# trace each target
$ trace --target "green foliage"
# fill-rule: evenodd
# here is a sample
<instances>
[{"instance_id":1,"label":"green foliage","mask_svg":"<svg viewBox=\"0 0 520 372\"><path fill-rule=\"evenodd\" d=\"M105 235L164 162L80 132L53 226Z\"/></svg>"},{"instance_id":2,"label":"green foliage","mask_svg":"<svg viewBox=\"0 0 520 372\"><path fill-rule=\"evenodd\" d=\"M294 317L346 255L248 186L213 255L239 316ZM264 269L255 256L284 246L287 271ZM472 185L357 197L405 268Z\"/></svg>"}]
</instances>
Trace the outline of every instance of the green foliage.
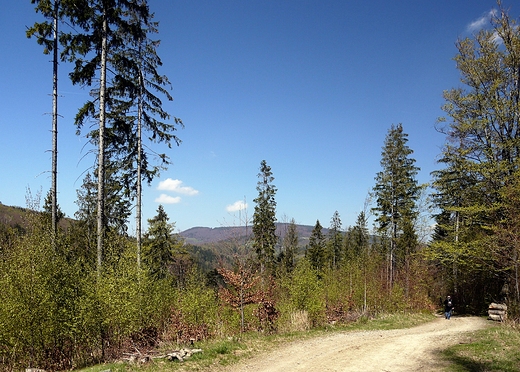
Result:
<instances>
[{"instance_id":1,"label":"green foliage","mask_svg":"<svg viewBox=\"0 0 520 372\"><path fill-rule=\"evenodd\" d=\"M322 231L322 227L318 219L309 239L309 245L306 252L305 256L313 269L319 274L325 267L326 259L325 242L326 244L325 238Z\"/></svg>"},{"instance_id":2,"label":"green foliage","mask_svg":"<svg viewBox=\"0 0 520 372\"><path fill-rule=\"evenodd\" d=\"M0 324L0 353L3 359L8 358L13 366L17 365L26 366L35 365L52 368L71 368L75 346L75 340L78 336L78 325L74 312L79 290L79 277L76 268L68 264L51 246L50 230L38 228L40 224L38 217L34 214L33 227L30 233L22 237L6 254L4 260L0 260Z\"/></svg>"},{"instance_id":3,"label":"green foliage","mask_svg":"<svg viewBox=\"0 0 520 372\"><path fill-rule=\"evenodd\" d=\"M47 195L44 200L43 211L44 218L48 221L49 225L51 223L52 219L51 220L52 208L52 192L50 189ZM65 216L58 204L57 207L56 223L59 223L61 219L63 219Z\"/></svg>"},{"instance_id":4,"label":"green foliage","mask_svg":"<svg viewBox=\"0 0 520 372\"><path fill-rule=\"evenodd\" d=\"M317 325L322 324L325 320L325 303L322 283L318 277L316 270L312 268L310 262L306 259L299 261L293 273L292 278L288 286L291 302L294 310L299 310L308 312L311 321L313 325Z\"/></svg>"},{"instance_id":5,"label":"green foliage","mask_svg":"<svg viewBox=\"0 0 520 372\"><path fill-rule=\"evenodd\" d=\"M329 236L327 242L327 256L328 266L335 269L339 266L342 259L342 252L343 240L342 225L339 213L336 210L331 220L331 224L329 230Z\"/></svg>"},{"instance_id":6,"label":"green foliage","mask_svg":"<svg viewBox=\"0 0 520 372\"><path fill-rule=\"evenodd\" d=\"M176 257L182 250L182 243L174 232L175 225L168 222L169 218L164 210L163 206L159 205L156 216L148 220L149 226L147 233L145 235L143 251L144 257L144 261L148 267L151 276L156 279L162 279L167 277L171 277L171 268L174 263Z\"/></svg>"},{"instance_id":7,"label":"green foliage","mask_svg":"<svg viewBox=\"0 0 520 372\"><path fill-rule=\"evenodd\" d=\"M253 247L255 250L262 275L266 270L269 275L273 271L275 262L275 247L277 242L276 229L276 205L275 196L277 189L272 183L274 180L270 166L268 166L265 160L262 160L258 176L259 180L257 186L258 196L253 200L256 204L253 216L253 225L252 229L253 235Z\"/></svg>"},{"instance_id":8,"label":"green foliage","mask_svg":"<svg viewBox=\"0 0 520 372\"><path fill-rule=\"evenodd\" d=\"M382 152L381 167L383 168L376 176L376 184L373 190L377 205L372 209L376 217L375 221L380 235L387 237L389 241L388 253L389 261L388 284L391 288L398 268L403 267L406 257L416 249L417 243L417 238L414 230L414 226L417 215L416 202L419 198L421 189L415 178L419 170L415 165L415 160L409 156L414 152L407 146L408 136L403 130L402 124L392 125L386 137Z\"/></svg>"},{"instance_id":9,"label":"green foliage","mask_svg":"<svg viewBox=\"0 0 520 372\"><path fill-rule=\"evenodd\" d=\"M216 326L218 322L218 318L219 304L217 295L215 291L207 286L204 275L196 269L192 269L187 278L185 287L180 290L177 303L178 308L183 314L186 322L197 327L202 326L207 332L206 336L216 333Z\"/></svg>"},{"instance_id":10,"label":"green foliage","mask_svg":"<svg viewBox=\"0 0 520 372\"><path fill-rule=\"evenodd\" d=\"M457 41L458 54L454 57L465 88L456 88L445 91L444 96L446 102L443 109L447 115L439 119L439 128L447 137L440 161L444 168L433 173L435 191L433 198L438 211L436 218L437 226L434 241L427 252L429 258L441 264L450 283L450 292L472 293L481 298L464 298L475 303L484 303L486 297L497 298L504 283L514 287L519 283L517 249L511 234L506 239L507 231L515 231L514 223L518 214L508 214L515 200L510 192L514 186L520 151L518 108L520 93L518 88L520 56L520 39L517 22L511 19L503 8L491 19L491 29L483 29L477 35ZM484 282L486 278L491 280L490 285L478 294L473 291L474 284ZM514 293L515 302L520 302L520 290Z\"/></svg>"}]
</instances>

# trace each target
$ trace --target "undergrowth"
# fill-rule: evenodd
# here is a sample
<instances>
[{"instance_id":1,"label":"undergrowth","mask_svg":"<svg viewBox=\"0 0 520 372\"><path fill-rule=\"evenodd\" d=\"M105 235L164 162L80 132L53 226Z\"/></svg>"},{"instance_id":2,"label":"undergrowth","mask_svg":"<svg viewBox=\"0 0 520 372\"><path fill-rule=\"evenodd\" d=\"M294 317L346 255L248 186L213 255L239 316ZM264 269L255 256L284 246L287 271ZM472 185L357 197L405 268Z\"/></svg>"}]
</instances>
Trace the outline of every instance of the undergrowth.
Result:
<instances>
[{"instance_id":1,"label":"undergrowth","mask_svg":"<svg viewBox=\"0 0 520 372\"><path fill-rule=\"evenodd\" d=\"M269 335L256 332L245 333L237 337L231 337L224 340L212 340L196 343L189 347L202 349L203 353L198 353L183 362L171 362L164 359L158 359L143 365L131 364L124 362L99 365L81 370L85 372L97 372L110 370L112 372L140 370L144 372L161 371L204 371L216 369L220 366L232 365L240 360L261 352L266 352L289 342L324 336L333 332L349 332L365 330L382 330L408 328L430 321L436 317L430 313L419 313L413 314L401 313L383 314L371 317L363 316L359 317L356 321L348 324L331 324L318 328L305 331L295 331ZM164 345L160 348L163 351L179 349L178 345Z\"/></svg>"}]
</instances>

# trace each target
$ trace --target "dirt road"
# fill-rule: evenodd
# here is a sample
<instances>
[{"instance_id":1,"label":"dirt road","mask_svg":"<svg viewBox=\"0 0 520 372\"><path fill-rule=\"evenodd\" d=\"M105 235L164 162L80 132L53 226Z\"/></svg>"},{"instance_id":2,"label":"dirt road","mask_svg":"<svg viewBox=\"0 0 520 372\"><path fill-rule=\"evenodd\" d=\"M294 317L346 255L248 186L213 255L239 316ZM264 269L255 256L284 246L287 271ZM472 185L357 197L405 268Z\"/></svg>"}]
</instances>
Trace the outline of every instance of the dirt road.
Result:
<instances>
[{"instance_id":1,"label":"dirt road","mask_svg":"<svg viewBox=\"0 0 520 372\"><path fill-rule=\"evenodd\" d=\"M485 327L488 323L485 319L473 317L455 317L448 321L443 318L413 328L387 331L364 331L345 333L341 333L309 340L294 342L269 353L256 356L224 370L229 371L266 372L317 371L376 371L381 372L414 371L442 371L447 364L438 355L439 351L467 339L466 332L477 330Z\"/></svg>"}]
</instances>

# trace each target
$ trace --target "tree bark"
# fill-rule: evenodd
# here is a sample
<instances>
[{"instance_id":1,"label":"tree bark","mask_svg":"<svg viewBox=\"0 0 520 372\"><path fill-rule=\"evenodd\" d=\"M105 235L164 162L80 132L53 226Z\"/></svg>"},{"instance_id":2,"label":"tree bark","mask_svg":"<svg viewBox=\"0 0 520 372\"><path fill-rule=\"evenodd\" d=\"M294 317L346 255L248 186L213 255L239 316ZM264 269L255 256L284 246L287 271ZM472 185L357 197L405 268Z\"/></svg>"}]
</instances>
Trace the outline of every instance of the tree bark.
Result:
<instances>
[{"instance_id":1,"label":"tree bark","mask_svg":"<svg viewBox=\"0 0 520 372\"><path fill-rule=\"evenodd\" d=\"M142 242L141 238L142 218L142 184L141 180L142 152L142 112L143 108L142 97L142 88L143 80L142 73L140 70L139 75L139 86L138 109L137 127L138 145L137 174L137 181L136 188L137 186L136 225L137 249L137 263L139 270L141 267L141 254ZM140 50L140 44L139 45Z\"/></svg>"},{"instance_id":2,"label":"tree bark","mask_svg":"<svg viewBox=\"0 0 520 372\"><path fill-rule=\"evenodd\" d=\"M51 207L52 241L53 245L55 244L55 240L57 228L57 151L58 153L57 145L58 137L57 139L58 129L57 130L58 122L58 108L57 104L58 100L57 96L58 86L58 22L59 0L55 0L54 6L53 33L53 103L52 126L52 164Z\"/></svg>"},{"instance_id":3,"label":"tree bark","mask_svg":"<svg viewBox=\"0 0 520 372\"><path fill-rule=\"evenodd\" d=\"M103 243L105 228L104 224L105 206L105 119L105 112L106 106L105 102L106 86L107 49L107 43L108 23L106 17L106 10L104 10L104 17L102 29L102 40L100 72L99 112L99 139L98 162L98 184L97 207L97 273L99 278L101 272L103 248Z\"/></svg>"}]
</instances>

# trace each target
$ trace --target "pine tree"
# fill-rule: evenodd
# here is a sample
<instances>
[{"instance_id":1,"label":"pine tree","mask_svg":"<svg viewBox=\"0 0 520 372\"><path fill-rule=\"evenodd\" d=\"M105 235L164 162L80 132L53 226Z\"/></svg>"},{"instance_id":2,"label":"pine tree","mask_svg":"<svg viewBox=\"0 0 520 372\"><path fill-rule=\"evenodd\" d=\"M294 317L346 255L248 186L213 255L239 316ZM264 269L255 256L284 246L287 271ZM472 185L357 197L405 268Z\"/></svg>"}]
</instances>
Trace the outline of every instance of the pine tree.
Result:
<instances>
[{"instance_id":1,"label":"pine tree","mask_svg":"<svg viewBox=\"0 0 520 372\"><path fill-rule=\"evenodd\" d=\"M394 280L397 263L396 259L400 257L401 263L416 246L416 237L413 227L417 215L416 202L420 194L420 187L415 178L419 168L415 166L415 160L409 156L414 152L407 146L408 136L403 130L403 126L400 124L396 126L392 125L386 137L382 152L381 167L384 169L376 174L376 184L373 190L377 205L373 209L376 217L375 221L380 234L389 239L388 256L388 284L391 289Z\"/></svg>"},{"instance_id":2,"label":"pine tree","mask_svg":"<svg viewBox=\"0 0 520 372\"><path fill-rule=\"evenodd\" d=\"M131 204L129 200L125 195L123 186L115 179L109 176L113 171L111 166L107 172L108 178L105 182L106 186L106 210L104 223L109 230L121 235L126 235L128 219L131 213ZM95 173L87 173L83 180L83 184L77 192L77 198L76 202L78 209L75 215L76 219L85 221L90 219L90 222L95 224L97 212L97 186L98 182Z\"/></svg>"},{"instance_id":3,"label":"pine tree","mask_svg":"<svg viewBox=\"0 0 520 372\"><path fill-rule=\"evenodd\" d=\"M260 267L261 275L266 272L271 273L274 268L275 259L275 247L277 242L276 229L276 205L275 196L277 189L273 184L274 178L272 174L271 167L263 160L260 167L260 172L258 175L259 180L257 186L258 196L253 200L256 204L253 216L253 225L252 229L253 235L253 247L255 250Z\"/></svg>"}]
</instances>

